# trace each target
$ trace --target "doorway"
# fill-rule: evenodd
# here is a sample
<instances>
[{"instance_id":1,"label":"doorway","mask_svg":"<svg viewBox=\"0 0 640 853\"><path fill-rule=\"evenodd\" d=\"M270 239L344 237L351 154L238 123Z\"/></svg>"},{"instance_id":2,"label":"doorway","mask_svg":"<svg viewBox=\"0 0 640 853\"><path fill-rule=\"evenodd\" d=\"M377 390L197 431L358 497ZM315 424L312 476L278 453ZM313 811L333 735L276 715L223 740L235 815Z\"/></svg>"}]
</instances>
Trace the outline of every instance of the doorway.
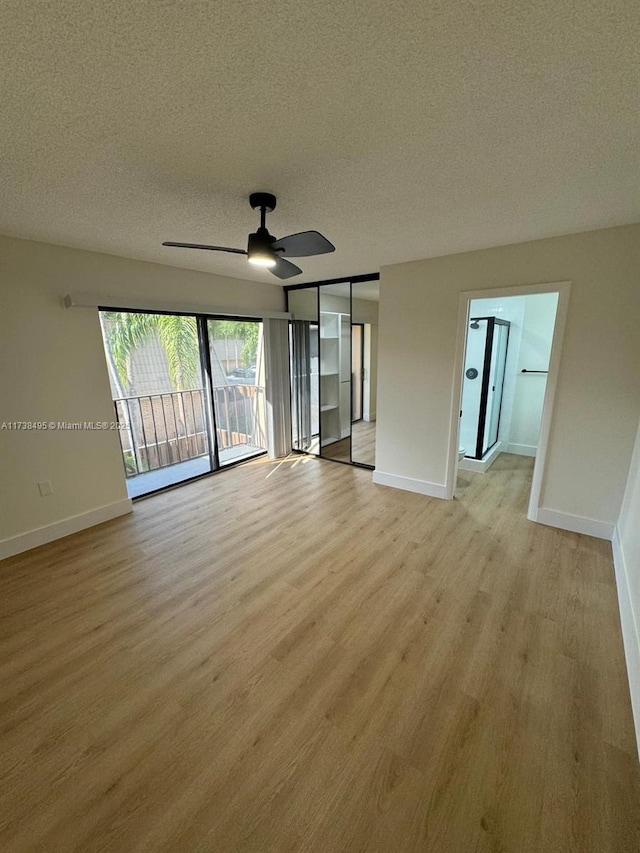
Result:
<instances>
[{"instance_id":1,"label":"doorway","mask_svg":"<svg viewBox=\"0 0 640 853\"><path fill-rule=\"evenodd\" d=\"M537 521L568 304L570 282L549 283L462 293L460 296L455 376L445 497L455 497L458 471L488 472L495 459L503 453L531 457L533 472L527 518ZM471 379L466 375L468 356L473 355L474 346L480 340L484 361L471 372ZM477 419L472 416L470 428L468 420L464 432L465 409L470 412L469 386L476 382ZM494 335L489 352L486 345L488 330L493 325ZM485 336L485 346L479 338L472 339L470 335L479 333ZM479 399L482 396L481 382L484 384L484 413ZM495 336L498 325L504 329Z\"/></svg>"}]
</instances>

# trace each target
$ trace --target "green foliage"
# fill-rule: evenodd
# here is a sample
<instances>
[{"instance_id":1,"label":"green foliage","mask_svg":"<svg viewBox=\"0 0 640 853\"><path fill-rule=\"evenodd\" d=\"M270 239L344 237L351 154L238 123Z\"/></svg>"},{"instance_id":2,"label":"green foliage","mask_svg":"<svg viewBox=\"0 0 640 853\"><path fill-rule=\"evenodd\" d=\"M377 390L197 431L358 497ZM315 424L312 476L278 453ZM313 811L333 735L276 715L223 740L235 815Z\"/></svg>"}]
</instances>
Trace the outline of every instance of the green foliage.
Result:
<instances>
[{"instance_id":1,"label":"green foliage","mask_svg":"<svg viewBox=\"0 0 640 853\"><path fill-rule=\"evenodd\" d=\"M131 387L131 379L129 371L131 353L152 336L157 336L165 352L171 380L176 391L192 388L199 384L199 356L197 326L195 318L187 316L136 313L132 312L111 312L104 312L107 341L122 387L130 391Z\"/></svg>"},{"instance_id":2,"label":"green foliage","mask_svg":"<svg viewBox=\"0 0 640 853\"><path fill-rule=\"evenodd\" d=\"M161 321L157 327L159 337L166 354L172 382L176 390L184 390L200 386L199 375L200 364L197 325L195 318L176 315L156 315Z\"/></svg>"},{"instance_id":3,"label":"green foliage","mask_svg":"<svg viewBox=\"0 0 640 853\"><path fill-rule=\"evenodd\" d=\"M259 323L246 321L224 320L210 320L209 325L210 333L213 339L234 339L243 341L243 347L241 353L241 363L245 368L256 364L259 333Z\"/></svg>"},{"instance_id":4,"label":"green foliage","mask_svg":"<svg viewBox=\"0 0 640 853\"><path fill-rule=\"evenodd\" d=\"M159 339L166 356L171 380L176 391L197 387L200 383L199 345L196 318L188 316L107 311L103 313L103 325L114 366L125 394L131 393L130 357L133 351L155 335ZM256 322L229 320L209 320L209 332L213 339L232 339L244 341L240 361L245 368L256 364L260 324Z\"/></svg>"}]
</instances>

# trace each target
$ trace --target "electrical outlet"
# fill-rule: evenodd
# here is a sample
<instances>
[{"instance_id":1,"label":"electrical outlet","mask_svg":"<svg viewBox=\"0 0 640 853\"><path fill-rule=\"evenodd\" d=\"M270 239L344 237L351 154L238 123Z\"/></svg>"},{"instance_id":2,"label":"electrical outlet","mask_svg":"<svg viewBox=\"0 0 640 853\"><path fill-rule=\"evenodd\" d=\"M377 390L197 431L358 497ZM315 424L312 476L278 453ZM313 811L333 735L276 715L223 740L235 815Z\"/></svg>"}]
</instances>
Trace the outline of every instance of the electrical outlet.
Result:
<instances>
[{"instance_id":1,"label":"electrical outlet","mask_svg":"<svg viewBox=\"0 0 640 853\"><path fill-rule=\"evenodd\" d=\"M39 481L38 486L40 493L42 497L51 495L53 492L51 481L47 480L43 481Z\"/></svg>"}]
</instances>

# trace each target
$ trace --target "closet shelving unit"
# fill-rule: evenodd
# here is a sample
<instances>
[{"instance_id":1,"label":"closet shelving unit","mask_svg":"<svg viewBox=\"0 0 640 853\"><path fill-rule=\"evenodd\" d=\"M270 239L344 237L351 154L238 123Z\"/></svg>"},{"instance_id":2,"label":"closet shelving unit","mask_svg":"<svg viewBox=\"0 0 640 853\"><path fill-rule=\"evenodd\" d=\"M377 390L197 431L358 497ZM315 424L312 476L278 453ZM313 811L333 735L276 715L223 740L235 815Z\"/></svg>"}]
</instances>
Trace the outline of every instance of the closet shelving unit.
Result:
<instances>
[{"instance_id":1,"label":"closet shelving unit","mask_svg":"<svg viewBox=\"0 0 640 853\"><path fill-rule=\"evenodd\" d=\"M322 447L337 441L350 434L350 398L350 318L348 314L320 312L320 410Z\"/></svg>"}]
</instances>

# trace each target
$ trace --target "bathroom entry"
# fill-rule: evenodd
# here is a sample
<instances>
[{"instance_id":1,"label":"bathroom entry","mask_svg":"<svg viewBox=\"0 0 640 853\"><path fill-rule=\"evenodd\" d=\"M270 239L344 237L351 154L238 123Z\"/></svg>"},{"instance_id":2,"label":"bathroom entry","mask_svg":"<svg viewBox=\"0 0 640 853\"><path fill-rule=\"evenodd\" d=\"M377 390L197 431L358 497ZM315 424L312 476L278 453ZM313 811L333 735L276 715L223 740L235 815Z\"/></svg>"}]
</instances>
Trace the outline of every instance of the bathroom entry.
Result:
<instances>
[{"instance_id":1,"label":"bathroom entry","mask_svg":"<svg viewBox=\"0 0 640 853\"><path fill-rule=\"evenodd\" d=\"M560 281L461 292L459 298L458 325L454 379L452 389L448 455L443 497L453 499L464 471L485 472L501 453L514 454L532 457L533 467L527 519L538 522L541 507L540 503L543 492L546 457L552 428L554 403L560 369L562 345L572 282ZM510 323L501 405L499 413L497 443L479 460L467 455L471 448L461 448L462 396L464 384L466 353L470 330L470 323L476 318L489 317L504 320Z\"/></svg>"},{"instance_id":2,"label":"bathroom entry","mask_svg":"<svg viewBox=\"0 0 640 853\"><path fill-rule=\"evenodd\" d=\"M537 457L558 304L558 292L547 291L469 299L465 330L464 359L460 369L461 385L458 442L458 470L486 473L500 454L508 453L522 456Z\"/></svg>"},{"instance_id":3,"label":"bathroom entry","mask_svg":"<svg viewBox=\"0 0 640 853\"><path fill-rule=\"evenodd\" d=\"M471 317L468 330L462 397L462 409L460 427L460 446L465 449L465 457L481 460L496 444L498 439L509 335L510 322L492 316L488 317Z\"/></svg>"}]
</instances>

